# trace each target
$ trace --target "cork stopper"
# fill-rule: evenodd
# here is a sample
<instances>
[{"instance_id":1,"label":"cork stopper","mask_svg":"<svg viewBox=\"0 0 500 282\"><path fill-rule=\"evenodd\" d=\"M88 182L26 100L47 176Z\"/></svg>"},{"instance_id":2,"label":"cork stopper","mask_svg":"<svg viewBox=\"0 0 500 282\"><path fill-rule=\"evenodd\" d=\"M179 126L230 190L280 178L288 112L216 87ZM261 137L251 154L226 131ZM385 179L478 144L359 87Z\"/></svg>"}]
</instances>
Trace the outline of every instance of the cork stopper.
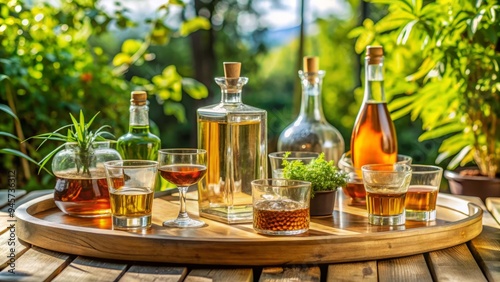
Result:
<instances>
[{"instance_id":1,"label":"cork stopper","mask_svg":"<svg viewBox=\"0 0 500 282\"><path fill-rule=\"evenodd\" d=\"M368 60L368 64L380 64L382 61L384 54L383 47L381 46L367 46L366 51L366 57L364 57Z\"/></svg>"},{"instance_id":2,"label":"cork stopper","mask_svg":"<svg viewBox=\"0 0 500 282\"><path fill-rule=\"evenodd\" d=\"M225 78L238 78L240 77L241 63L239 62L225 62L223 63L224 69L224 74Z\"/></svg>"},{"instance_id":3,"label":"cork stopper","mask_svg":"<svg viewBox=\"0 0 500 282\"><path fill-rule=\"evenodd\" d=\"M140 106L148 104L147 103L147 92L143 91L132 91L131 94L131 101L130 99L131 104Z\"/></svg>"},{"instance_id":4,"label":"cork stopper","mask_svg":"<svg viewBox=\"0 0 500 282\"><path fill-rule=\"evenodd\" d=\"M303 59L303 71L307 73L314 73L319 71L319 58L315 56L305 56Z\"/></svg>"}]
</instances>

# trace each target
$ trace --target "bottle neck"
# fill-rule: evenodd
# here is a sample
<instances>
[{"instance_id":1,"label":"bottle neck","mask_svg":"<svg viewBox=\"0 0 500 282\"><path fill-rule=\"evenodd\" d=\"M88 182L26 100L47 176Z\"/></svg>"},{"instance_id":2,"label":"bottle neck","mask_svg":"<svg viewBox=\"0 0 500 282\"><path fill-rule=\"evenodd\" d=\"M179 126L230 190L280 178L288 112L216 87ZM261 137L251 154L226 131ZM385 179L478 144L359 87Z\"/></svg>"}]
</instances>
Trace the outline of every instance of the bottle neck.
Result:
<instances>
[{"instance_id":1,"label":"bottle neck","mask_svg":"<svg viewBox=\"0 0 500 282\"><path fill-rule=\"evenodd\" d=\"M149 132L149 109L147 105L140 105L142 106L135 105L131 105L130 108L129 133L145 133Z\"/></svg>"},{"instance_id":2,"label":"bottle neck","mask_svg":"<svg viewBox=\"0 0 500 282\"><path fill-rule=\"evenodd\" d=\"M383 60L381 60L379 64L369 64L367 59L365 62L365 79L364 98L363 102L366 103L370 102L373 103L385 103L386 101L384 90L384 77Z\"/></svg>"},{"instance_id":3,"label":"bottle neck","mask_svg":"<svg viewBox=\"0 0 500 282\"><path fill-rule=\"evenodd\" d=\"M237 104L242 103L241 97L242 91L243 86L248 82L248 78L245 77L233 78L217 77L219 78L215 78L216 83L221 87L221 102L225 104Z\"/></svg>"},{"instance_id":4,"label":"bottle neck","mask_svg":"<svg viewBox=\"0 0 500 282\"><path fill-rule=\"evenodd\" d=\"M302 98L300 112L300 116L309 120L321 121L325 121L322 105L321 92L322 82L325 72L321 71L310 73L299 71L299 77L301 78L302 88Z\"/></svg>"}]
</instances>

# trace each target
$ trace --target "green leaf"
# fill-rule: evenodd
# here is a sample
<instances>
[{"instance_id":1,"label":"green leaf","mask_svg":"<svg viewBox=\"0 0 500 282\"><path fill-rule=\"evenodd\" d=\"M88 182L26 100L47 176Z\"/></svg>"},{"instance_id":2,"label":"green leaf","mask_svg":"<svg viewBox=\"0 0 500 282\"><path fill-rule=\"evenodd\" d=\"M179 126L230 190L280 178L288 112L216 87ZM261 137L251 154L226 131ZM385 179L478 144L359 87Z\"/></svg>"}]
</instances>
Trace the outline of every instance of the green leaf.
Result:
<instances>
[{"instance_id":1,"label":"green leaf","mask_svg":"<svg viewBox=\"0 0 500 282\"><path fill-rule=\"evenodd\" d=\"M209 20L203 17L198 16L183 22L180 28L179 32L181 36L186 36L196 31L201 29L205 30L209 30L211 25L210 24Z\"/></svg>"},{"instance_id":2,"label":"green leaf","mask_svg":"<svg viewBox=\"0 0 500 282\"><path fill-rule=\"evenodd\" d=\"M8 148L2 148L4 149L0 149L0 154L7 154L12 155L23 158L37 165L38 165L38 162L33 159L29 156L17 150L12 149ZM42 167L39 169L43 169L42 168L50 174L52 175L52 173L47 169Z\"/></svg>"},{"instance_id":3,"label":"green leaf","mask_svg":"<svg viewBox=\"0 0 500 282\"><path fill-rule=\"evenodd\" d=\"M192 78L182 78L182 86L184 91L193 98L196 99L200 99L208 97L208 90L205 85Z\"/></svg>"},{"instance_id":4,"label":"green leaf","mask_svg":"<svg viewBox=\"0 0 500 282\"><path fill-rule=\"evenodd\" d=\"M10 133L6 132L0 131L0 136L4 136L15 139L15 140L19 140L20 139L16 136Z\"/></svg>"},{"instance_id":5,"label":"green leaf","mask_svg":"<svg viewBox=\"0 0 500 282\"><path fill-rule=\"evenodd\" d=\"M456 123L453 123L442 126L436 128L423 133L418 139L420 142L433 139L444 136L448 134L454 133L456 132L463 131L465 127L464 124Z\"/></svg>"},{"instance_id":6,"label":"green leaf","mask_svg":"<svg viewBox=\"0 0 500 282\"><path fill-rule=\"evenodd\" d=\"M122 53L129 54L127 55L132 55L139 51L140 50L143 43L141 41L133 39L126 39L122 45L121 49Z\"/></svg>"},{"instance_id":7,"label":"green leaf","mask_svg":"<svg viewBox=\"0 0 500 282\"><path fill-rule=\"evenodd\" d=\"M184 106L180 103L169 102L165 102L163 107L165 115L172 115L181 123L185 123L186 121L186 117L185 110Z\"/></svg>"},{"instance_id":8,"label":"green leaf","mask_svg":"<svg viewBox=\"0 0 500 282\"><path fill-rule=\"evenodd\" d=\"M119 53L114 57L112 62L113 66L118 66L125 65L123 64L129 65L132 63L132 59L130 55L123 53Z\"/></svg>"},{"instance_id":9,"label":"green leaf","mask_svg":"<svg viewBox=\"0 0 500 282\"><path fill-rule=\"evenodd\" d=\"M472 146L466 146L452 159L448 165L449 168L456 168L470 152L472 148Z\"/></svg>"},{"instance_id":10,"label":"green leaf","mask_svg":"<svg viewBox=\"0 0 500 282\"><path fill-rule=\"evenodd\" d=\"M12 110L11 108L6 105L2 104L0 104L0 111L2 111L10 115L17 120L18 120L18 118Z\"/></svg>"}]
</instances>

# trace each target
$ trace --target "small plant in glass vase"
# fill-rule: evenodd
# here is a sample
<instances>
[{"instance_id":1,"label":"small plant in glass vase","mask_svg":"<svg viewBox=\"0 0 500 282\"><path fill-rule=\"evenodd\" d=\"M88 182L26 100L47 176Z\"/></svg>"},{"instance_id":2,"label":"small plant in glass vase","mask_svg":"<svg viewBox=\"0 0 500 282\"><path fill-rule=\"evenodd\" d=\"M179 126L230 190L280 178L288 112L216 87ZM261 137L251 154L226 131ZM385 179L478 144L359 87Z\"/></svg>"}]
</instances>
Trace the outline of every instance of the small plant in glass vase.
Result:
<instances>
[{"instance_id":1,"label":"small plant in glass vase","mask_svg":"<svg viewBox=\"0 0 500 282\"><path fill-rule=\"evenodd\" d=\"M27 139L43 139L39 147L49 140L64 142L48 154L38 163L41 171L53 156L52 172L56 177L54 196L55 203L62 211L70 215L85 217L107 216L110 212L108 185L105 174L103 162L122 159L116 149L110 148L110 140L104 136L113 137L111 133L104 130L110 126L105 125L92 132L89 128L98 114L94 115L90 121L85 122L84 113L80 111L79 120L70 114L72 123L49 133L44 133ZM63 133L66 129L67 133Z\"/></svg>"},{"instance_id":2,"label":"small plant in glass vase","mask_svg":"<svg viewBox=\"0 0 500 282\"><path fill-rule=\"evenodd\" d=\"M350 35L358 37L356 44L359 50L363 45L376 44L385 44L392 45L392 59L388 60L387 76L401 78L401 72L405 72L406 78L395 82L391 87L401 94L389 104L394 119L409 114L413 120L418 118L422 121L424 133L418 139L422 141L437 138L445 138L440 147L436 163L449 159L448 169L452 169L475 162L477 169L465 168L445 172L445 176L450 180L450 188L453 193L467 194L481 197L492 196L500 196L500 180L498 176L500 171L500 28L498 16L500 8L498 1L432 1L378 0L372 2L388 4L388 13L376 23L366 20L362 27L355 28ZM471 174L477 174L482 183L475 183L471 190L466 189L465 185L474 178ZM494 187L487 191L480 191L490 184ZM459 176L458 182L451 181L454 175ZM403 62L406 67L397 66L397 62Z\"/></svg>"},{"instance_id":3,"label":"small plant in glass vase","mask_svg":"<svg viewBox=\"0 0 500 282\"><path fill-rule=\"evenodd\" d=\"M335 203L337 189L346 186L348 179L348 174L342 171L335 166L334 161L326 161L323 153L306 165L300 160L289 161L286 159L288 152L283 161L284 166L283 171L284 178L289 179L306 181L311 182L311 194L310 213L312 216L327 215L331 215L333 211Z\"/></svg>"}]
</instances>

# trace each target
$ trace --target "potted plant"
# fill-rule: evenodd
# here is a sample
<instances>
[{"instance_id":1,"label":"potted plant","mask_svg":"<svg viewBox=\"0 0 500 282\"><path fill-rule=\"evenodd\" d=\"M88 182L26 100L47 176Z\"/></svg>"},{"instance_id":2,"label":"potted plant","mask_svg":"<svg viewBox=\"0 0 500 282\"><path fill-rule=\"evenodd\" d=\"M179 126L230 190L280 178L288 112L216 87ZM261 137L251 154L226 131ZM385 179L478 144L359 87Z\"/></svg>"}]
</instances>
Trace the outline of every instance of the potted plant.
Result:
<instances>
[{"instance_id":1,"label":"potted plant","mask_svg":"<svg viewBox=\"0 0 500 282\"><path fill-rule=\"evenodd\" d=\"M305 164L300 160L287 161L286 156L283 162L284 167L283 172L284 178L288 179L308 181L311 182L311 195L310 212L311 216L327 215L331 215L333 211L335 203L337 189L346 185L348 180L348 175L336 167L333 161L326 161L322 152L318 157L307 164Z\"/></svg>"},{"instance_id":2,"label":"potted plant","mask_svg":"<svg viewBox=\"0 0 500 282\"><path fill-rule=\"evenodd\" d=\"M92 117L91 121L85 122L84 112L80 111L79 120L70 114L72 123L62 127L52 132L34 136L27 139L43 139L39 148L48 140L64 142L48 154L38 163L41 171L53 156L52 172L56 177L54 196L55 204L64 212L72 216L92 217L109 215L110 209L108 187L103 162L113 160L120 160L121 158L118 152L110 146L109 140L103 136L114 136L104 129L110 126L105 125L92 132L90 128L98 113ZM16 154L22 157L27 157L21 154ZM61 133L67 130L66 134Z\"/></svg>"},{"instance_id":3,"label":"potted plant","mask_svg":"<svg viewBox=\"0 0 500 282\"><path fill-rule=\"evenodd\" d=\"M470 194L484 198L488 196L500 196L500 179L498 178L500 169L500 44L499 40L500 28L496 17L500 9L497 1L411 1L397 0L376 2L388 4L388 13L376 23L365 21L364 26L353 30L352 35L358 36L357 48L371 44L384 44L391 45L392 58L388 58L388 65L394 64L387 68L387 77L401 78L401 72L409 70L413 73L405 73L406 77L390 87L403 94L390 103L393 118L398 118L410 113L413 120L418 118L422 121L424 133L419 137L420 141L443 137L436 163L451 158L447 168L452 169L475 162L477 169L460 169L462 176L450 170L444 173L449 180L451 192ZM471 174L480 175L481 184L476 184L469 190L463 186L472 179ZM405 67L397 67L394 62L405 62ZM488 189L488 184L493 184L492 190L482 191ZM460 178L456 184L451 180L456 177Z\"/></svg>"}]
</instances>

